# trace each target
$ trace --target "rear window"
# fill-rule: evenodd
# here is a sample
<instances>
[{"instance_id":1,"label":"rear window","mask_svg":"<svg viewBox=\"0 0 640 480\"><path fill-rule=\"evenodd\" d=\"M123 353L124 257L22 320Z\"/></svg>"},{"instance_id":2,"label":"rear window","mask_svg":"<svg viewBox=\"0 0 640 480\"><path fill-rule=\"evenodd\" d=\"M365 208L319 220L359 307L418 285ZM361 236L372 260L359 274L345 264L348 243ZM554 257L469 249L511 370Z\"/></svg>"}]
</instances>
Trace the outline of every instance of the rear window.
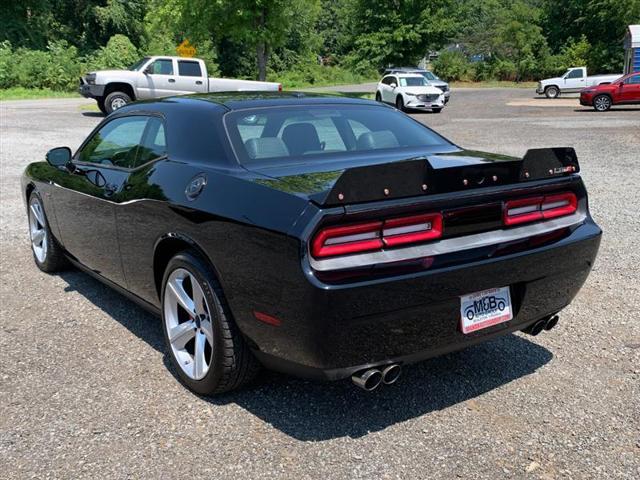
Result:
<instances>
[{"instance_id":1,"label":"rear window","mask_svg":"<svg viewBox=\"0 0 640 480\"><path fill-rule=\"evenodd\" d=\"M303 158L305 162L314 159L320 161L329 156L377 150L391 150L449 144L445 139L421 124L394 109L378 106L355 105L325 106L304 105L306 106L264 108L231 112L224 117L228 133L240 162L244 164L279 161L277 163L298 162Z\"/></svg>"}]
</instances>

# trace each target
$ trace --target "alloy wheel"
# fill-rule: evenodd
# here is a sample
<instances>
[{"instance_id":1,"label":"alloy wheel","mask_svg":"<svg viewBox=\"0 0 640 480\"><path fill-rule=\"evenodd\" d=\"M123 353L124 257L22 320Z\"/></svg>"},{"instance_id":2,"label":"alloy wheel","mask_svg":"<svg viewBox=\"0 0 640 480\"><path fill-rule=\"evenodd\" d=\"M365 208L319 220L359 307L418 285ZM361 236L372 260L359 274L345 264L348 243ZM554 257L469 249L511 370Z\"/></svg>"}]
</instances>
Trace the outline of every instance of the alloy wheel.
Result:
<instances>
[{"instance_id":1,"label":"alloy wheel","mask_svg":"<svg viewBox=\"0 0 640 480\"><path fill-rule=\"evenodd\" d=\"M29 229L33 252L38 262L42 263L46 260L47 252L47 235L46 222L43 209L40 201L34 194L29 206Z\"/></svg>"},{"instance_id":2,"label":"alloy wheel","mask_svg":"<svg viewBox=\"0 0 640 480\"><path fill-rule=\"evenodd\" d=\"M111 102L111 106L112 110L116 110L126 105L127 103L123 98L115 97Z\"/></svg>"},{"instance_id":3,"label":"alloy wheel","mask_svg":"<svg viewBox=\"0 0 640 480\"><path fill-rule=\"evenodd\" d=\"M211 312L202 287L194 275L184 268L178 268L169 275L166 284L164 294L164 312L165 326L172 352L179 366L188 377L194 380L202 380L211 368L213 348L213 327L211 319Z\"/></svg>"},{"instance_id":4,"label":"alloy wheel","mask_svg":"<svg viewBox=\"0 0 640 480\"><path fill-rule=\"evenodd\" d=\"M599 96L595 99L594 103L596 110L601 111L605 111L609 109L611 105L611 102L608 96Z\"/></svg>"}]
</instances>

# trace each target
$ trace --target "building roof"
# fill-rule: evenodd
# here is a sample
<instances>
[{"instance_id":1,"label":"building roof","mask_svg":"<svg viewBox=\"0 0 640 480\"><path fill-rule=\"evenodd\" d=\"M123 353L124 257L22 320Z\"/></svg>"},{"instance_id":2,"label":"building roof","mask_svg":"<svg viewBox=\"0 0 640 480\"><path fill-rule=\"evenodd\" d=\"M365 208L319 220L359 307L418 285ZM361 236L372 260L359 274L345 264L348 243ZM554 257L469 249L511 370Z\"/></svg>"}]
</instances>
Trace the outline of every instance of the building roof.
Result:
<instances>
[{"instance_id":1,"label":"building roof","mask_svg":"<svg viewBox=\"0 0 640 480\"><path fill-rule=\"evenodd\" d=\"M640 25L629 25L627 35L626 33L624 44L625 48L640 48Z\"/></svg>"}]
</instances>

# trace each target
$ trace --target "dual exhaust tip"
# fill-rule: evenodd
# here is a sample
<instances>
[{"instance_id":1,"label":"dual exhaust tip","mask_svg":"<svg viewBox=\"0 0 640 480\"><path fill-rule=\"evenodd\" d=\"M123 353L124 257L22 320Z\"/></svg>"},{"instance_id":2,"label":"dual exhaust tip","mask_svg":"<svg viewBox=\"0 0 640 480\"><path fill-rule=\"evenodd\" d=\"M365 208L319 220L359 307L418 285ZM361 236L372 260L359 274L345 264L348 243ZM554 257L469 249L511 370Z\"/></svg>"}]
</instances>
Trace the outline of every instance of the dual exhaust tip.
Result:
<instances>
[{"instance_id":1,"label":"dual exhaust tip","mask_svg":"<svg viewBox=\"0 0 640 480\"><path fill-rule=\"evenodd\" d=\"M393 364L380 368L371 368L356 373L352 376L352 380L355 385L367 391L372 391L379 387L381 384L390 385L396 382L400 378L402 370L401 366L398 364Z\"/></svg>"},{"instance_id":2,"label":"dual exhaust tip","mask_svg":"<svg viewBox=\"0 0 640 480\"><path fill-rule=\"evenodd\" d=\"M524 329L523 328L523 332L531 335L536 336L544 330L548 331L554 328L557 324L559 320L558 314L538 321Z\"/></svg>"}]
</instances>

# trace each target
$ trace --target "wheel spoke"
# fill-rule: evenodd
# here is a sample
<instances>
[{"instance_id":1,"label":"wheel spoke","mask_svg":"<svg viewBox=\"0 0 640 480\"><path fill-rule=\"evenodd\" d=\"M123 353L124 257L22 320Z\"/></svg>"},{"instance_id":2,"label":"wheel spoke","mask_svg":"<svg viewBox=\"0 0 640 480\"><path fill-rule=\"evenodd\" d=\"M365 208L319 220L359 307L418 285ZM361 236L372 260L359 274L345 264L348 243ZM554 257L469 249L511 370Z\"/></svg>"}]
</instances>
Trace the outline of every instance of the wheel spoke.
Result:
<instances>
[{"instance_id":1,"label":"wheel spoke","mask_svg":"<svg viewBox=\"0 0 640 480\"><path fill-rule=\"evenodd\" d=\"M168 283L169 288L172 293L180 306L187 311L187 312L192 318L196 316L193 299L192 300L184 289L183 285L182 280L174 279Z\"/></svg>"},{"instance_id":2,"label":"wheel spoke","mask_svg":"<svg viewBox=\"0 0 640 480\"><path fill-rule=\"evenodd\" d=\"M190 320L191 321L184 322L172 328L169 332L169 339L176 349L183 349L186 343L194 337L195 333L195 322Z\"/></svg>"},{"instance_id":3,"label":"wheel spoke","mask_svg":"<svg viewBox=\"0 0 640 480\"><path fill-rule=\"evenodd\" d=\"M36 245L41 245L44 239L45 235L44 229L42 229L35 231L32 235L32 242Z\"/></svg>"},{"instance_id":4,"label":"wheel spoke","mask_svg":"<svg viewBox=\"0 0 640 480\"><path fill-rule=\"evenodd\" d=\"M194 363L194 376L198 379L202 378L206 371L207 366L205 356L205 350L206 338L203 333L197 332L195 340Z\"/></svg>"},{"instance_id":5,"label":"wheel spoke","mask_svg":"<svg viewBox=\"0 0 640 480\"><path fill-rule=\"evenodd\" d=\"M201 329L210 345L213 349L213 329L212 325L211 320L207 319L201 321Z\"/></svg>"},{"instance_id":6,"label":"wheel spoke","mask_svg":"<svg viewBox=\"0 0 640 480\"><path fill-rule=\"evenodd\" d=\"M41 210L39 204L33 203L30 207L31 210L38 222L43 228L45 224L43 215Z\"/></svg>"},{"instance_id":7,"label":"wheel spoke","mask_svg":"<svg viewBox=\"0 0 640 480\"><path fill-rule=\"evenodd\" d=\"M206 306L204 299L204 294L202 289L198 281L191 275L191 282L193 294L193 302L195 311L197 315L203 314L207 315Z\"/></svg>"}]
</instances>

